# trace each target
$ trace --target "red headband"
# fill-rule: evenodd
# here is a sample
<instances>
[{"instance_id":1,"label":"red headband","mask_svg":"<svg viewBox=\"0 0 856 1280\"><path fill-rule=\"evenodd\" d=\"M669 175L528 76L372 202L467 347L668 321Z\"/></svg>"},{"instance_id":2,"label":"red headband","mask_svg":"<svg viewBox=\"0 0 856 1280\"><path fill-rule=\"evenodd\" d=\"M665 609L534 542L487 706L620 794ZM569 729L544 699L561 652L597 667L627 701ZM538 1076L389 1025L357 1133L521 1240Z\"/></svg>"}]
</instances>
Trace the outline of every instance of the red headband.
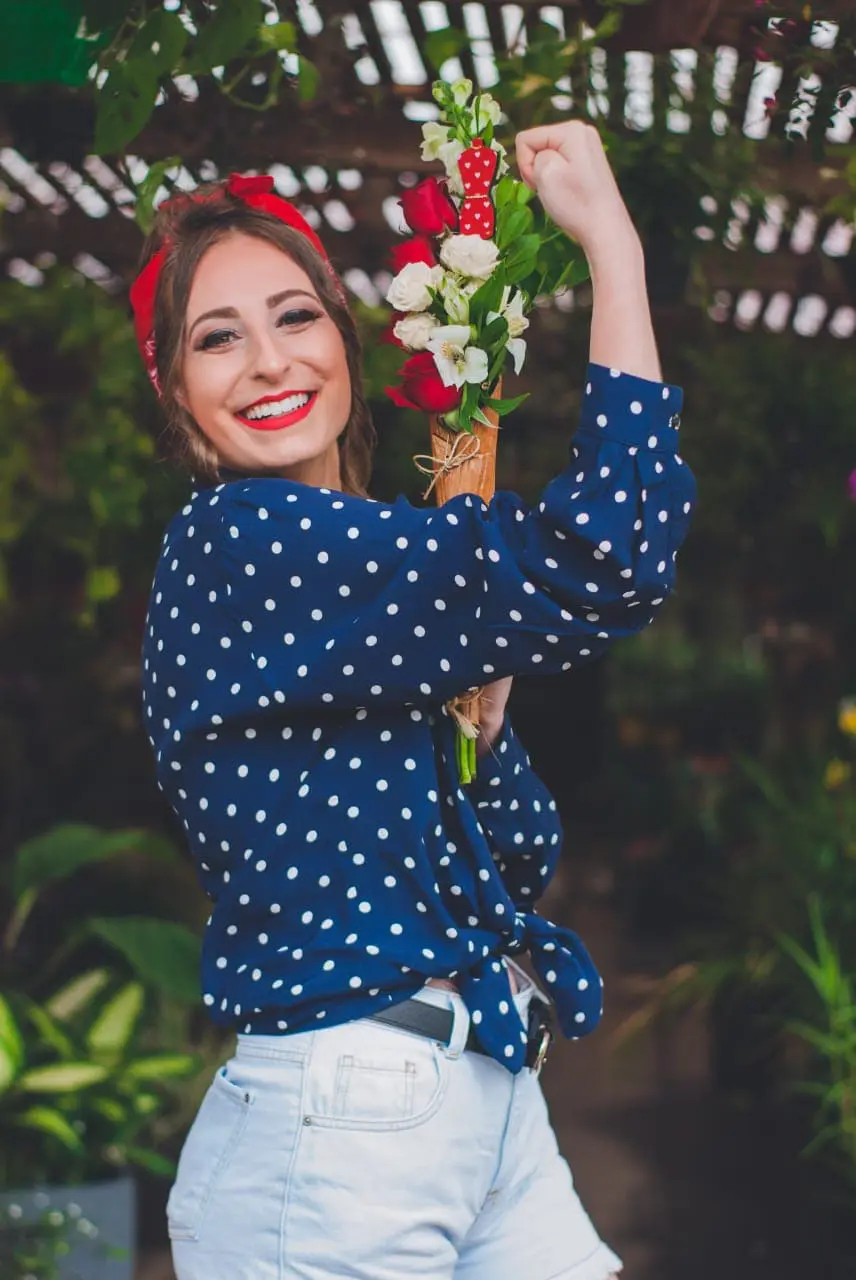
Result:
<instances>
[{"instance_id":1,"label":"red headband","mask_svg":"<svg viewBox=\"0 0 856 1280\"><path fill-rule=\"evenodd\" d=\"M307 221L291 203L274 193L275 180L270 174L247 177L234 173L229 176L222 189L206 195L179 195L166 204L179 204L184 202L201 203L218 199L223 190L253 208L268 214L289 225L305 236L324 260L336 282L343 300L345 295L322 243ZM130 289L130 301L134 316L135 336L149 377L159 396L161 391L158 379L154 330L154 309L157 286L170 244L168 237L139 274Z\"/></svg>"}]
</instances>

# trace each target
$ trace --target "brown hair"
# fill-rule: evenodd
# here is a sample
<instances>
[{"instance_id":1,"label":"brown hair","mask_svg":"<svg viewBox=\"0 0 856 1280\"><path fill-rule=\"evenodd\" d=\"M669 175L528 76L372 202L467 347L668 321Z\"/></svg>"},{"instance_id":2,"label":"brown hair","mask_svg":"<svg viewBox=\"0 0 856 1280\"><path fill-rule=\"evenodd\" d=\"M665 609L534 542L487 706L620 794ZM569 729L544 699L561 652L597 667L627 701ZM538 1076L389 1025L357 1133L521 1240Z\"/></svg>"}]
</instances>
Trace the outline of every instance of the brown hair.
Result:
<instances>
[{"instance_id":1,"label":"brown hair","mask_svg":"<svg viewBox=\"0 0 856 1280\"><path fill-rule=\"evenodd\" d=\"M257 237L280 249L305 271L321 302L342 336L351 383L351 406L348 421L339 441L341 479L344 492L366 497L376 437L362 383L362 348L355 324L332 269L303 234L269 214L252 208L217 184L205 184L194 193L207 198L198 202L193 199L171 201L161 209L143 250L141 266L168 240L168 249L157 287L154 316L157 369L167 421L167 444L171 456L203 482L217 481L222 463L214 447L176 396L181 380L187 306L195 273L206 250L233 232Z\"/></svg>"}]
</instances>

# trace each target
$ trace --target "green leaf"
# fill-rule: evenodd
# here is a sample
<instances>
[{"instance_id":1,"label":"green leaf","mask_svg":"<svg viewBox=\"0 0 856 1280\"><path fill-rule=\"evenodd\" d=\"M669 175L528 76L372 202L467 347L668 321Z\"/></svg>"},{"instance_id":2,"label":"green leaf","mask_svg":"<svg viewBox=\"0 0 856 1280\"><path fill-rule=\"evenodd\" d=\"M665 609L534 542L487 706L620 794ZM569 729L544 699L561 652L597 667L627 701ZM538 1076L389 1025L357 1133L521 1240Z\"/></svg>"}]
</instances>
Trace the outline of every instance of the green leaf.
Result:
<instances>
[{"instance_id":1,"label":"green leaf","mask_svg":"<svg viewBox=\"0 0 856 1280\"><path fill-rule=\"evenodd\" d=\"M145 66L114 63L98 96L95 135L93 149L98 156L122 153L128 143L140 133L153 111L158 90L158 77L146 70Z\"/></svg>"},{"instance_id":2,"label":"green leaf","mask_svg":"<svg viewBox=\"0 0 856 1280\"><path fill-rule=\"evenodd\" d=\"M498 315L495 319L491 320L480 333L478 341L479 345L488 350L492 349L494 345L501 342L504 348L508 335L508 322L502 315Z\"/></svg>"},{"instance_id":3,"label":"green leaf","mask_svg":"<svg viewBox=\"0 0 856 1280\"><path fill-rule=\"evenodd\" d=\"M34 1001L29 1001L26 1009L26 1014L29 1020L40 1035L43 1044L48 1045L63 1059L69 1060L75 1058L76 1050L71 1040L61 1028L57 1026L47 1010Z\"/></svg>"},{"instance_id":4,"label":"green leaf","mask_svg":"<svg viewBox=\"0 0 856 1280\"><path fill-rule=\"evenodd\" d=\"M457 28L448 27L428 33L421 45L421 51L425 60L437 71L447 59L457 56L468 43L468 38L465 32Z\"/></svg>"},{"instance_id":5,"label":"green leaf","mask_svg":"<svg viewBox=\"0 0 856 1280\"><path fill-rule=\"evenodd\" d=\"M158 79L173 72L179 61L188 38L188 32L177 13L158 8L151 12L138 30L126 54L125 65L131 67L138 66L147 74L153 75Z\"/></svg>"},{"instance_id":6,"label":"green leaf","mask_svg":"<svg viewBox=\"0 0 856 1280\"><path fill-rule=\"evenodd\" d=\"M490 311L498 311L501 301L506 280L505 263L500 263L496 270L478 289L470 299L470 318L472 323L477 325Z\"/></svg>"},{"instance_id":7,"label":"green leaf","mask_svg":"<svg viewBox=\"0 0 856 1280\"><path fill-rule=\"evenodd\" d=\"M140 983L132 982L123 987L100 1012L87 1033L86 1045L92 1056L111 1055L120 1055L126 1048L132 1036L145 1003L145 992Z\"/></svg>"},{"instance_id":8,"label":"green leaf","mask_svg":"<svg viewBox=\"0 0 856 1280\"><path fill-rule=\"evenodd\" d=\"M13 1117L11 1122L19 1127L35 1130L56 1137L67 1149L82 1155L86 1150L80 1137L65 1116L57 1110L44 1106L34 1106Z\"/></svg>"},{"instance_id":9,"label":"green leaf","mask_svg":"<svg viewBox=\"0 0 856 1280\"><path fill-rule=\"evenodd\" d=\"M287 21L283 21L272 24L263 24L257 33L259 42L262 47L280 52L295 52L297 44L297 35L294 23Z\"/></svg>"},{"instance_id":10,"label":"green leaf","mask_svg":"<svg viewBox=\"0 0 856 1280\"><path fill-rule=\"evenodd\" d=\"M217 67L224 66L243 52L256 35L263 24L263 14L261 0L221 0L212 17L200 24L199 31L185 66L187 72L194 75L207 73Z\"/></svg>"},{"instance_id":11,"label":"green leaf","mask_svg":"<svg viewBox=\"0 0 856 1280\"><path fill-rule=\"evenodd\" d=\"M141 846L146 834L134 828L105 833L98 828L85 824L68 823L56 826L24 843L15 856L13 867L13 892L18 899L29 890L41 890L50 884L66 878L80 868Z\"/></svg>"},{"instance_id":12,"label":"green leaf","mask_svg":"<svg viewBox=\"0 0 856 1280\"><path fill-rule=\"evenodd\" d=\"M167 1178L173 1178L176 1171L176 1164L158 1153L147 1148L142 1148L128 1144L125 1149L125 1155L127 1160L159 1176Z\"/></svg>"},{"instance_id":13,"label":"green leaf","mask_svg":"<svg viewBox=\"0 0 856 1280\"><path fill-rule=\"evenodd\" d=\"M73 979L50 998L44 1006L50 1016L60 1021L67 1021L83 1009L103 988L109 980L109 973L106 968L90 970Z\"/></svg>"},{"instance_id":14,"label":"green leaf","mask_svg":"<svg viewBox=\"0 0 856 1280\"><path fill-rule=\"evenodd\" d=\"M512 246L523 236L531 232L534 224L534 216L531 209L527 206L522 207L515 204L506 206L498 212L496 234L496 242L501 252Z\"/></svg>"},{"instance_id":15,"label":"green leaf","mask_svg":"<svg viewBox=\"0 0 856 1280\"><path fill-rule=\"evenodd\" d=\"M517 397L498 399L487 399L486 406L495 411L500 418L513 411L528 399L531 393L525 393Z\"/></svg>"},{"instance_id":16,"label":"green leaf","mask_svg":"<svg viewBox=\"0 0 856 1280\"><path fill-rule=\"evenodd\" d=\"M514 178L509 174L505 174L496 185L493 191L493 198L496 209L499 210L507 205L516 203L516 193L515 188L520 185L524 185Z\"/></svg>"},{"instance_id":17,"label":"green leaf","mask_svg":"<svg viewBox=\"0 0 856 1280\"><path fill-rule=\"evenodd\" d=\"M115 566L93 566L87 572L85 588L86 599L91 603L100 603L113 598L118 594L121 588L121 580Z\"/></svg>"},{"instance_id":18,"label":"green leaf","mask_svg":"<svg viewBox=\"0 0 856 1280\"><path fill-rule=\"evenodd\" d=\"M90 930L122 954L133 968L141 981L184 1003L197 1004L199 996L200 941L190 930L176 923L141 917L124 917L113 919L95 919L90 922Z\"/></svg>"},{"instance_id":19,"label":"green leaf","mask_svg":"<svg viewBox=\"0 0 856 1280\"><path fill-rule=\"evenodd\" d=\"M25 1048L23 1037L11 1007L4 997L0 994L0 1093L4 1092L13 1082L24 1062Z\"/></svg>"},{"instance_id":20,"label":"green leaf","mask_svg":"<svg viewBox=\"0 0 856 1280\"><path fill-rule=\"evenodd\" d=\"M145 177L136 187L135 219L143 232L147 235L154 225L155 217L154 201L167 173L181 164L181 158L175 155L152 163Z\"/></svg>"},{"instance_id":21,"label":"green leaf","mask_svg":"<svg viewBox=\"0 0 856 1280\"><path fill-rule=\"evenodd\" d=\"M122 1074L122 1081L128 1080L141 1081L171 1078L187 1078L193 1075L199 1070L201 1063L199 1058L194 1055L177 1053L175 1054L159 1054L135 1059L124 1066Z\"/></svg>"},{"instance_id":22,"label":"green leaf","mask_svg":"<svg viewBox=\"0 0 856 1280\"><path fill-rule=\"evenodd\" d=\"M62 1064L33 1068L20 1077L16 1087L26 1092L49 1093L71 1093L104 1081L108 1075L108 1069L102 1065L90 1062L71 1062Z\"/></svg>"},{"instance_id":23,"label":"green leaf","mask_svg":"<svg viewBox=\"0 0 856 1280\"><path fill-rule=\"evenodd\" d=\"M315 65L300 55L298 69L298 97L301 102L311 101L316 97L320 81L320 75Z\"/></svg>"}]
</instances>

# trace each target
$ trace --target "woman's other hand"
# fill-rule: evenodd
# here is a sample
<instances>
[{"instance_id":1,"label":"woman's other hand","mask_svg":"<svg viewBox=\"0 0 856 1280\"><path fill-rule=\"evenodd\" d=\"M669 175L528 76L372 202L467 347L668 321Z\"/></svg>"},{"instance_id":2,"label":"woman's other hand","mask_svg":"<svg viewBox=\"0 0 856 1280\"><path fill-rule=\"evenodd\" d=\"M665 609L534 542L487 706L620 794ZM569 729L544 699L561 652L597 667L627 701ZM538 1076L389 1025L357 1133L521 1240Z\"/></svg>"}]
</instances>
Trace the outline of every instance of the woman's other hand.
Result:
<instances>
[{"instance_id":1,"label":"woman's other hand","mask_svg":"<svg viewBox=\"0 0 856 1280\"><path fill-rule=\"evenodd\" d=\"M617 233L635 236L636 232L606 155L599 133L593 125L574 119L533 128L519 133L515 139L516 156L521 178L538 196L544 208L553 221L584 248L587 254L606 238L613 242Z\"/></svg>"}]
</instances>

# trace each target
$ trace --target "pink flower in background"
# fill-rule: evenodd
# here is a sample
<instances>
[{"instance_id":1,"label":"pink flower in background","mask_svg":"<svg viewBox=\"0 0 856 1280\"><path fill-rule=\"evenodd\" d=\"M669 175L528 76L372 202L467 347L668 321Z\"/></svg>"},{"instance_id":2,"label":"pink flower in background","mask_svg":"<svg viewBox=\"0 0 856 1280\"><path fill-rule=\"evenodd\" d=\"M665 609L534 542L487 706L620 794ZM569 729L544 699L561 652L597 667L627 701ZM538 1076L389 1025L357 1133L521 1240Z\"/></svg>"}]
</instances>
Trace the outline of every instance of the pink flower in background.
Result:
<instances>
[{"instance_id":1,"label":"pink flower in background","mask_svg":"<svg viewBox=\"0 0 856 1280\"><path fill-rule=\"evenodd\" d=\"M850 500L856 502L856 468L850 474L848 478L848 495Z\"/></svg>"}]
</instances>

